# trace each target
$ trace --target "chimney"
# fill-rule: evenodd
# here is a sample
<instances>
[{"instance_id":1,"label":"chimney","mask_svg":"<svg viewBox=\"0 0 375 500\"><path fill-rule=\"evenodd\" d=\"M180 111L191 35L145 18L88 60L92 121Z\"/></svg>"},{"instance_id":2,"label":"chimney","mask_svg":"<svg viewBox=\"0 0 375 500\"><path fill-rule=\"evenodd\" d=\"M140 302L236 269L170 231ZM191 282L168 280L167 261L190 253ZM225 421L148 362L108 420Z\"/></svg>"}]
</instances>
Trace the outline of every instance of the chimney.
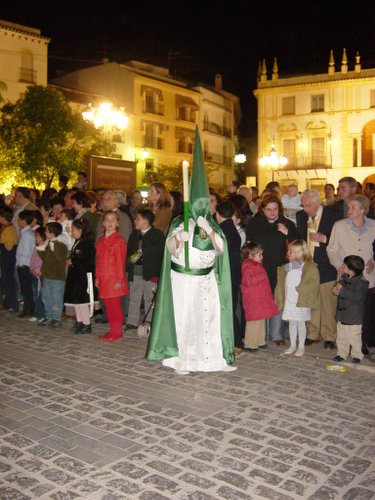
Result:
<instances>
[{"instance_id":1,"label":"chimney","mask_svg":"<svg viewBox=\"0 0 375 500\"><path fill-rule=\"evenodd\" d=\"M216 74L215 75L215 88L218 90L222 90L222 75L218 73Z\"/></svg>"}]
</instances>

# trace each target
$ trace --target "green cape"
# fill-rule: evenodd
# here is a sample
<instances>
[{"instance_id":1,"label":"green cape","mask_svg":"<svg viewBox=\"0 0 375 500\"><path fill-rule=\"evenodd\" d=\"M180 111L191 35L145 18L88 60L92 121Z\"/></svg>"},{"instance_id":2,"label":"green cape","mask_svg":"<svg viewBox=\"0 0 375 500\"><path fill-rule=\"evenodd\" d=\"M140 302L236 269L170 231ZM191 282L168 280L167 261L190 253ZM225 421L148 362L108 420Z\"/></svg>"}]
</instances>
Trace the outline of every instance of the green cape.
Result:
<instances>
[{"instance_id":1,"label":"green cape","mask_svg":"<svg viewBox=\"0 0 375 500\"><path fill-rule=\"evenodd\" d=\"M171 278L171 255L167 248L165 248L164 255L157 292L151 327L151 332L148 343L146 354L147 360L161 360L166 358L178 356L179 354L176 335ZM224 239L224 251L222 255L216 257L214 268L215 275L218 286L221 308L220 314L221 322L221 337L223 349L223 356L228 364L234 363L234 347L233 324L232 297L230 272L227 243L225 237L217 223L213 219L208 221L217 233ZM177 216L172 222L167 237L183 222L182 216Z\"/></svg>"},{"instance_id":2,"label":"green cape","mask_svg":"<svg viewBox=\"0 0 375 500\"><path fill-rule=\"evenodd\" d=\"M199 216L206 217L213 230L220 235L224 242L223 254L215 258L214 271L218 287L221 309L221 335L223 350L223 356L228 364L232 364L234 360L234 345L232 299L231 280L228 250L226 239L219 225L210 212L210 195L198 127L196 127L194 144L193 161L193 168L190 180L189 207L189 216L196 221ZM150 360L160 360L171 357L179 356L176 334L171 277L171 255L166 246L161 269L151 327L151 332L145 357ZM208 250L213 249L213 244L204 232L202 233L196 224L193 240L193 246L202 250ZM167 237L167 240L172 233L183 221L183 216L177 216L171 223Z\"/></svg>"}]
</instances>

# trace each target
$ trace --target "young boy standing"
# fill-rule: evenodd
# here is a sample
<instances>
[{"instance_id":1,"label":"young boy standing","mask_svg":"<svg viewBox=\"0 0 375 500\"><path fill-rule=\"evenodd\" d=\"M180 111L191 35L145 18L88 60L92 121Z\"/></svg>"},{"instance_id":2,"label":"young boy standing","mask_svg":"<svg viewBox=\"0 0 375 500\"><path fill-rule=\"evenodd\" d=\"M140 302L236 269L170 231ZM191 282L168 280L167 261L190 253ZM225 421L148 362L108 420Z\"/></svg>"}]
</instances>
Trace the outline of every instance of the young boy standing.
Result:
<instances>
[{"instance_id":1,"label":"young boy standing","mask_svg":"<svg viewBox=\"0 0 375 500\"><path fill-rule=\"evenodd\" d=\"M128 246L128 254L127 265L128 279L130 287L130 298L127 325L127 329L137 329L140 318L140 308L142 295L144 300L144 309L147 313L151 304L158 279L164 250L165 240L165 236L162 231L153 227L154 215L150 208L138 209L135 221L135 229L129 237ZM147 320L151 323L151 316Z\"/></svg>"},{"instance_id":2,"label":"young boy standing","mask_svg":"<svg viewBox=\"0 0 375 500\"><path fill-rule=\"evenodd\" d=\"M232 290L233 322L235 353L237 357L243 352L243 348L242 333L240 323L236 313L238 303L241 279L241 238L233 222L234 208L230 200L225 200L216 207L216 219L227 240Z\"/></svg>"},{"instance_id":3,"label":"young boy standing","mask_svg":"<svg viewBox=\"0 0 375 500\"><path fill-rule=\"evenodd\" d=\"M337 356L332 360L339 362L346 360L351 348L352 364L358 364L363 359L361 333L364 314L364 305L369 283L364 279L362 274L365 264L361 257L354 255L350 255L344 258L344 273L338 283L332 288L332 292L338 297L338 305L336 317L337 321L337 338L336 340L338 349Z\"/></svg>"},{"instance_id":4,"label":"young boy standing","mask_svg":"<svg viewBox=\"0 0 375 500\"><path fill-rule=\"evenodd\" d=\"M24 318L28 318L33 317L34 305L32 285L32 280L33 278L30 269L30 262L35 246L35 236L31 226L34 219L34 212L30 210L24 210L18 214L18 225L20 229L20 237L16 252L16 264L18 276L19 277L20 289L23 299L23 311L19 313L19 317Z\"/></svg>"},{"instance_id":5,"label":"young boy standing","mask_svg":"<svg viewBox=\"0 0 375 500\"><path fill-rule=\"evenodd\" d=\"M43 283L42 298L45 309L45 321L39 324L42 326L48 326L56 328L61 326L61 315L63 307L63 302L66 272L67 248L65 244L58 240L58 236L62 233L62 227L60 223L56 222L51 222L46 224L46 232L47 244L44 251L38 251L39 255L43 261L41 269L41 273L43 278Z\"/></svg>"}]
</instances>

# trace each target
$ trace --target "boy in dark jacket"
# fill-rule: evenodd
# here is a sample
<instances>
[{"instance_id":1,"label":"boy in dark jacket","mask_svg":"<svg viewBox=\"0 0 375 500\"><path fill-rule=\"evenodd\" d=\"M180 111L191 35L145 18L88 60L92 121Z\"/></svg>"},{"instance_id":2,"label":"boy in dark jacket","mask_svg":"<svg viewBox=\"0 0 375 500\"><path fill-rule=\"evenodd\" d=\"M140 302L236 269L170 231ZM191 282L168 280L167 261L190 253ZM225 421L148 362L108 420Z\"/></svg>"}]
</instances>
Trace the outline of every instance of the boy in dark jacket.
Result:
<instances>
[{"instance_id":1,"label":"boy in dark jacket","mask_svg":"<svg viewBox=\"0 0 375 500\"><path fill-rule=\"evenodd\" d=\"M130 289L130 297L127 321L127 329L137 329L140 319L140 309L142 298L143 297L145 313L149 310L156 288L163 256L165 241L165 236L163 232L153 227L153 224L155 216L151 210L147 208L137 210L135 221L135 229L131 234L128 241L128 247L127 270ZM151 322L151 313L146 321Z\"/></svg>"},{"instance_id":2,"label":"boy in dark jacket","mask_svg":"<svg viewBox=\"0 0 375 500\"><path fill-rule=\"evenodd\" d=\"M344 273L338 283L332 288L332 292L338 296L338 305L336 317L337 321L337 355L333 360L338 363L345 360L349 354L351 348L352 363L357 364L363 359L361 335L364 312L364 305L369 283L364 279L362 274L365 264L361 257L355 255L351 255L344 258Z\"/></svg>"},{"instance_id":3,"label":"boy in dark jacket","mask_svg":"<svg viewBox=\"0 0 375 500\"><path fill-rule=\"evenodd\" d=\"M241 279L241 238L235 226L232 218L234 214L234 208L230 200L225 200L217 206L216 213L216 218L227 240L230 267L232 291L233 323L235 354L238 357L243 351L243 344L241 328L239 320L236 314L239 296Z\"/></svg>"}]
</instances>

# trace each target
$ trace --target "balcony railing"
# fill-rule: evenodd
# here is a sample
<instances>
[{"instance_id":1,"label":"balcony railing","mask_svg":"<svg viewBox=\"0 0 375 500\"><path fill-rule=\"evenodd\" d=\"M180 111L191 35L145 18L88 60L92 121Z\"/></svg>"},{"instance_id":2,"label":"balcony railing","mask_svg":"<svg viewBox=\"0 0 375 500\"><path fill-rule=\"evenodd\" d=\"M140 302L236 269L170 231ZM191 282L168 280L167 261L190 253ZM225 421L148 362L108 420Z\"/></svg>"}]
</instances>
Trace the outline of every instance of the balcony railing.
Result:
<instances>
[{"instance_id":1,"label":"balcony railing","mask_svg":"<svg viewBox=\"0 0 375 500\"><path fill-rule=\"evenodd\" d=\"M177 152L179 153L192 154L193 152L193 144L191 143L178 143L177 148Z\"/></svg>"},{"instance_id":2,"label":"balcony railing","mask_svg":"<svg viewBox=\"0 0 375 500\"><path fill-rule=\"evenodd\" d=\"M304 155L298 155L294 156L290 155L286 155L288 160L287 166L283 169L296 169L319 168L332 168L332 160L330 154L320 153L322 154Z\"/></svg>"},{"instance_id":3,"label":"balcony railing","mask_svg":"<svg viewBox=\"0 0 375 500\"><path fill-rule=\"evenodd\" d=\"M145 137L143 147L146 148L162 150L164 146L164 140L158 137Z\"/></svg>"},{"instance_id":4,"label":"balcony railing","mask_svg":"<svg viewBox=\"0 0 375 500\"><path fill-rule=\"evenodd\" d=\"M27 68L22 68L21 66L20 71L19 82L32 83L36 83L37 79L37 72L34 70Z\"/></svg>"},{"instance_id":5,"label":"balcony railing","mask_svg":"<svg viewBox=\"0 0 375 500\"><path fill-rule=\"evenodd\" d=\"M220 164L222 165L231 166L231 157L229 157L217 154L209 153L205 152L204 155L204 160L210 162Z\"/></svg>"},{"instance_id":6,"label":"balcony railing","mask_svg":"<svg viewBox=\"0 0 375 500\"><path fill-rule=\"evenodd\" d=\"M230 138L231 136L231 131L229 128L221 126L215 123L205 121L203 125L203 130L206 131L219 135Z\"/></svg>"},{"instance_id":7,"label":"balcony railing","mask_svg":"<svg viewBox=\"0 0 375 500\"><path fill-rule=\"evenodd\" d=\"M143 108L143 113L148 113L155 114L160 116L164 115L164 105L160 104L150 103L146 103Z\"/></svg>"}]
</instances>

